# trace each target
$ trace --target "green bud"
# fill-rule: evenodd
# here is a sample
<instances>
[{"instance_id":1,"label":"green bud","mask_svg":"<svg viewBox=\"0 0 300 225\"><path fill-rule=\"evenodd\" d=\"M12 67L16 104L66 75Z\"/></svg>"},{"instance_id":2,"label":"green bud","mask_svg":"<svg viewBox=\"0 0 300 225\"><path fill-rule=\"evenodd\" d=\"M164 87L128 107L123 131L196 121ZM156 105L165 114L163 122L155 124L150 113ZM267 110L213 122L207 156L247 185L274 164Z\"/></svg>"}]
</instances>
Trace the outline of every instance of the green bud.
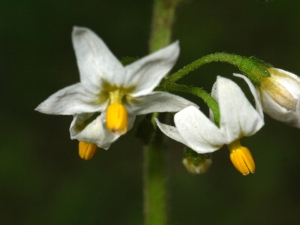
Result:
<instances>
[{"instance_id":1,"label":"green bud","mask_svg":"<svg viewBox=\"0 0 300 225\"><path fill-rule=\"evenodd\" d=\"M208 154L200 154L191 149L187 147L186 148L184 154L183 163L186 168L188 171L189 172L193 174L202 174L207 172L212 162L211 158L211 154L207 153Z\"/></svg>"}]
</instances>

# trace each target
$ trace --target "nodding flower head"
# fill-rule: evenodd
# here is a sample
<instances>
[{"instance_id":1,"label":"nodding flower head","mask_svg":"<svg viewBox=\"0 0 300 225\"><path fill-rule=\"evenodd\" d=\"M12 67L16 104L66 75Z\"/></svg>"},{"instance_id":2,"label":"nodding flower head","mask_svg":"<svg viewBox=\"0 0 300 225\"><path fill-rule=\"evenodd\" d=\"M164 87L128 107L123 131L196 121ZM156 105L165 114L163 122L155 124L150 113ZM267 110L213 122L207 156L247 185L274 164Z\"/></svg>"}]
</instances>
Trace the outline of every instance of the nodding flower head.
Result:
<instances>
[{"instance_id":1,"label":"nodding flower head","mask_svg":"<svg viewBox=\"0 0 300 225\"><path fill-rule=\"evenodd\" d=\"M157 119L156 122L161 131L170 137L184 144L198 153L202 154L214 152L224 145L227 145L230 151L230 158L236 168L244 175L254 172L255 168L254 161L248 149L240 145L240 139L245 136L250 136L256 133L264 124L264 119L260 103L254 86L249 82L248 84L255 100L256 108L249 102L240 88L232 81L226 78L218 77L216 82L213 87L212 92L212 96L218 101L220 112L220 123L219 127L210 119L205 116L202 112L193 106L188 107L175 114L174 119L175 127L160 123Z\"/></svg>"}]
</instances>

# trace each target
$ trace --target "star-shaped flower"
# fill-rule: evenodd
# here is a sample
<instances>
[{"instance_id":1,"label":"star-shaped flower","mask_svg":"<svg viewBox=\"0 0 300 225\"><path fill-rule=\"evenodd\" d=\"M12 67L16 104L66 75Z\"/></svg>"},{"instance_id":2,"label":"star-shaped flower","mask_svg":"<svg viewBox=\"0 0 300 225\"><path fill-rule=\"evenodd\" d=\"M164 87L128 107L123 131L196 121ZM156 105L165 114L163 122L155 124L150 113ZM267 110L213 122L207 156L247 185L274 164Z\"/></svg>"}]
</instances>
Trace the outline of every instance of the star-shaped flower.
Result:
<instances>
[{"instance_id":1,"label":"star-shaped flower","mask_svg":"<svg viewBox=\"0 0 300 225\"><path fill-rule=\"evenodd\" d=\"M79 151L82 158L88 159L92 157L96 150L95 145L101 148L108 149L112 143L121 135L126 133L132 126L135 119L136 115L146 114L154 112L175 112L194 104L187 100L178 96L164 92L153 91L155 87L159 84L162 78L168 73L175 63L179 54L179 48L178 41L154 53L140 59L127 66L123 66L115 56L111 52L105 44L97 35L87 28L75 27L72 33L72 39L80 74L80 82L62 89L52 95L38 106L36 110L43 113L65 115L74 115L70 128L71 139L76 139L86 144L79 144Z\"/></svg>"},{"instance_id":2,"label":"star-shaped flower","mask_svg":"<svg viewBox=\"0 0 300 225\"><path fill-rule=\"evenodd\" d=\"M253 107L237 84L230 80L222 77L218 77L216 82L213 87L212 92L212 96L218 101L220 112L220 122L219 127L202 113L202 112L193 106L188 107L175 114L174 119L175 127L163 124L156 120L157 124L161 131L171 138L184 144L198 153L203 154L213 152L226 144L230 151L230 157L234 165L241 173L245 175L255 170L255 166L250 151L245 147L241 146L240 139L245 136L250 136L256 133L264 124L262 109L256 92L254 86L249 82L248 84L255 99L256 103L256 108Z\"/></svg>"}]
</instances>

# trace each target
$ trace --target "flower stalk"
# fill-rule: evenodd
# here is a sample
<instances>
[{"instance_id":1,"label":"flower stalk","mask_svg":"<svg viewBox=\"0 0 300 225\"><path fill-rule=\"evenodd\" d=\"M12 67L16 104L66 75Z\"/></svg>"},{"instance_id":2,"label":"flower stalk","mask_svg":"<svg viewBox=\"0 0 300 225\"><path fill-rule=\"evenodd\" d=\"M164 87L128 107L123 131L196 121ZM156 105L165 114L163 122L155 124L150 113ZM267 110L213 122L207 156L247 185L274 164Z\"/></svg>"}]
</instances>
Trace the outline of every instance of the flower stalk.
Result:
<instances>
[{"instance_id":1,"label":"flower stalk","mask_svg":"<svg viewBox=\"0 0 300 225\"><path fill-rule=\"evenodd\" d=\"M148 225L153 225L157 224L159 225L163 225L167 224L167 204L166 189L165 156L165 144L164 146L165 140L164 136L159 133L155 133L154 137L149 145L145 146L144 151L144 202L145 224Z\"/></svg>"},{"instance_id":2,"label":"flower stalk","mask_svg":"<svg viewBox=\"0 0 300 225\"><path fill-rule=\"evenodd\" d=\"M214 120L217 125L219 125L220 117L219 107L217 101L208 93L204 90L198 87L194 87L181 84L166 82L164 82L163 86L164 90L174 92L180 92L192 94L196 96L201 98L208 106L212 111L213 112Z\"/></svg>"},{"instance_id":3,"label":"flower stalk","mask_svg":"<svg viewBox=\"0 0 300 225\"><path fill-rule=\"evenodd\" d=\"M270 65L259 60L254 58L250 58L234 54L224 53L215 53L213 54L207 55L187 65L175 73L170 76L167 80L170 82L175 82L177 81L189 73L195 70L201 66L213 62L224 62L232 65L236 67L252 81L256 85L260 85L260 81L261 77L266 77L270 76L270 75L267 69Z\"/></svg>"},{"instance_id":4,"label":"flower stalk","mask_svg":"<svg viewBox=\"0 0 300 225\"><path fill-rule=\"evenodd\" d=\"M167 224L167 210L166 183L164 145L165 142L162 133L154 131L152 141L144 147L144 203L145 225L163 225ZM151 28L151 32L149 44L149 52L153 52L156 50L168 45L171 41L171 37L174 18L176 8L180 0L155 0L154 3L153 14ZM158 116L156 113L153 118Z\"/></svg>"},{"instance_id":5,"label":"flower stalk","mask_svg":"<svg viewBox=\"0 0 300 225\"><path fill-rule=\"evenodd\" d=\"M175 12L178 5L182 0L154 0L153 17L152 15L151 31L149 45L149 52L151 53L166 46L170 44L173 25L174 23Z\"/></svg>"}]
</instances>

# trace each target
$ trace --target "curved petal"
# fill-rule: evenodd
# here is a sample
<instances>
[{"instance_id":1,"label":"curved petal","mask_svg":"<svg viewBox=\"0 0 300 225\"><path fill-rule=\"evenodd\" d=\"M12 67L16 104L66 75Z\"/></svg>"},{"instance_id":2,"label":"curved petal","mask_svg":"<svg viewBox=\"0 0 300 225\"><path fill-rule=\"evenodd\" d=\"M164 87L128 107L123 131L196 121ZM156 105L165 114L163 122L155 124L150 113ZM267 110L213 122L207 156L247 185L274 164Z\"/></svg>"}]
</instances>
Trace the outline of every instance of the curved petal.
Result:
<instances>
[{"instance_id":1,"label":"curved petal","mask_svg":"<svg viewBox=\"0 0 300 225\"><path fill-rule=\"evenodd\" d=\"M161 80L171 69L175 63L179 55L179 43L178 41L156 52L144 57L125 67L126 73L126 79L124 83L124 87L135 87L134 93L131 95L134 97L145 95L149 93L159 84Z\"/></svg>"},{"instance_id":2,"label":"curved petal","mask_svg":"<svg viewBox=\"0 0 300 225\"><path fill-rule=\"evenodd\" d=\"M72 34L73 47L74 47L80 74L81 83L82 83L84 87L94 93L98 93L102 85L103 80L113 85L117 85L123 82L124 73L124 69L122 65L119 61L111 52L105 44L95 33L90 30L86 28L80 27L74 27Z\"/></svg>"},{"instance_id":3,"label":"curved petal","mask_svg":"<svg viewBox=\"0 0 300 225\"><path fill-rule=\"evenodd\" d=\"M190 147L197 152L202 154L205 153L209 153L214 151L218 149L223 146L226 141L226 139L223 134L217 126L208 118L200 111L194 106L190 106L182 110L176 114L174 118L175 124L180 134L183 138L189 147Z\"/></svg>"},{"instance_id":4,"label":"curved petal","mask_svg":"<svg viewBox=\"0 0 300 225\"><path fill-rule=\"evenodd\" d=\"M137 115L146 114L156 112L177 112L184 108L192 105L196 107L198 107L197 105L179 96L165 92L152 92L152 93L145 96L138 97L133 100L134 101L133 103L129 103L126 105L128 109L128 111L133 113Z\"/></svg>"},{"instance_id":5,"label":"curved petal","mask_svg":"<svg viewBox=\"0 0 300 225\"><path fill-rule=\"evenodd\" d=\"M217 80L213 87L212 96L217 99L219 104L221 117L220 120L220 128L221 130L227 138L227 142L230 143L235 140L244 136L250 136L257 132L264 124L264 121L260 113L254 109L238 85L229 79L218 76Z\"/></svg>"},{"instance_id":6,"label":"curved petal","mask_svg":"<svg viewBox=\"0 0 300 225\"><path fill-rule=\"evenodd\" d=\"M93 104L96 100L94 95L91 95L85 91L80 83L78 83L73 85L69 86L58 91L49 97L43 102L34 110L36 110L43 113L50 114L70 115L93 112L106 110L107 101L101 104L97 103L98 104Z\"/></svg>"},{"instance_id":7,"label":"curved petal","mask_svg":"<svg viewBox=\"0 0 300 225\"><path fill-rule=\"evenodd\" d=\"M158 119L155 118L156 123L160 130L166 135L176 141L188 146L188 142L187 144L186 142L179 133L176 127L175 127L161 123L160 123Z\"/></svg>"},{"instance_id":8,"label":"curved petal","mask_svg":"<svg viewBox=\"0 0 300 225\"><path fill-rule=\"evenodd\" d=\"M277 80L277 82L281 84L284 88L288 89L290 93L295 99L299 99L300 93L300 87L299 89L300 83L300 77L295 74L292 73L278 68L269 68L269 71L271 75L272 77L273 75L273 79Z\"/></svg>"},{"instance_id":9,"label":"curved petal","mask_svg":"<svg viewBox=\"0 0 300 225\"><path fill-rule=\"evenodd\" d=\"M252 94L255 100L255 103L256 109L261 116L263 118L264 118L262 106L261 102L260 97L259 97L256 89L250 80L245 76L241 74L238 74L234 73L233 75L240 78L244 79L246 83L247 83Z\"/></svg>"},{"instance_id":10,"label":"curved petal","mask_svg":"<svg viewBox=\"0 0 300 225\"><path fill-rule=\"evenodd\" d=\"M296 111L288 110L283 107L282 107L271 98L268 94L263 91L260 92L260 93L265 112L272 117L272 118L298 128L300 128L300 105L298 101L296 108Z\"/></svg>"},{"instance_id":11,"label":"curved petal","mask_svg":"<svg viewBox=\"0 0 300 225\"><path fill-rule=\"evenodd\" d=\"M101 114L91 122L86 125L85 123L91 118L92 114L84 113L86 114L75 115L71 124L70 129L70 135L71 139L77 139L77 140L96 144L99 148L108 149L113 142L117 140L120 136L112 133L106 129L105 124L101 118Z\"/></svg>"}]
</instances>

